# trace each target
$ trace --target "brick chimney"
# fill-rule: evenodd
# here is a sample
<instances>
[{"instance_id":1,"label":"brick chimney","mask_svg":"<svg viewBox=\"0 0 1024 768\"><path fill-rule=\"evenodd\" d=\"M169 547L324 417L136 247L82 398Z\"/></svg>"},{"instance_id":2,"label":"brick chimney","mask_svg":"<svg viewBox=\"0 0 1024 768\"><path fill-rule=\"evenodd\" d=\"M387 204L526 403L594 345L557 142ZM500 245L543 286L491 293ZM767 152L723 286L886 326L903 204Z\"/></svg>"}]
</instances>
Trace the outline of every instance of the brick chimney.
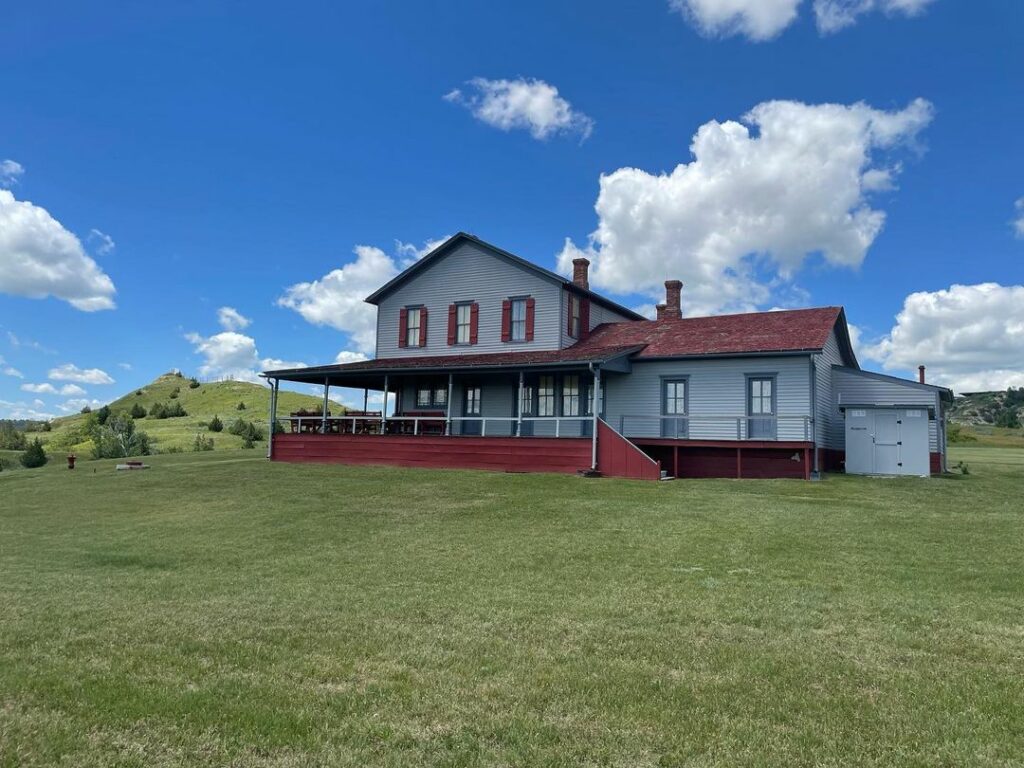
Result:
<instances>
[{"instance_id":1,"label":"brick chimney","mask_svg":"<svg viewBox=\"0 0 1024 768\"><path fill-rule=\"evenodd\" d=\"M918 368L919 377L919 381L922 385L926 383L926 379L925 375L926 367L923 365L919 365Z\"/></svg>"},{"instance_id":2,"label":"brick chimney","mask_svg":"<svg viewBox=\"0 0 1024 768\"><path fill-rule=\"evenodd\" d=\"M573 284L585 290L589 290L589 284L588 273L590 262L587 258L581 257L573 259Z\"/></svg>"},{"instance_id":3,"label":"brick chimney","mask_svg":"<svg viewBox=\"0 0 1024 768\"><path fill-rule=\"evenodd\" d=\"M666 307L666 304L660 303L655 305L656 313L656 319L660 320L664 319Z\"/></svg>"},{"instance_id":4,"label":"brick chimney","mask_svg":"<svg viewBox=\"0 0 1024 768\"><path fill-rule=\"evenodd\" d=\"M681 290L683 286L682 282L678 280L665 280L666 296L666 305L662 316L666 319L681 319Z\"/></svg>"}]
</instances>

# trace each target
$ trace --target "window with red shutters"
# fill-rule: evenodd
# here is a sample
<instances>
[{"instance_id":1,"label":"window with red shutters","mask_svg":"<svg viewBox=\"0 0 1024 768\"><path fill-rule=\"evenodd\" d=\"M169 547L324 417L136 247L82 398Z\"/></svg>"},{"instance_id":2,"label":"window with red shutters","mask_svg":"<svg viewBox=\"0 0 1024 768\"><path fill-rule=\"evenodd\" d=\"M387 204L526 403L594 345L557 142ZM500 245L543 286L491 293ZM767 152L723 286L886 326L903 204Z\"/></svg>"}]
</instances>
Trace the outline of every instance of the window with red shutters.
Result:
<instances>
[{"instance_id":1,"label":"window with red shutters","mask_svg":"<svg viewBox=\"0 0 1024 768\"><path fill-rule=\"evenodd\" d=\"M502 342L509 342L511 339L511 299L505 299L502 303L501 334L501 338Z\"/></svg>"},{"instance_id":2,"label":"window with red shutters","mask_svg":"<svg viewBox=\"0 0 1024 768\"><path fill-rule=\"evenodd\" d=\"M401 349L407 346L408 308L402 307L399 312L398 345Z\"/></svg>"},{"instance_id":3,"label":"window with red shutters","mask_svg":"<svg viewBox=\"0 0 1024 768\"><path fill-rule=\"evenodd\" d=\"M428 309L424 306L420 310L419 347L427 347L427 336L428 314Z\"/></svg>"},{"instance_id":4,"label":"window with red shutters","mask_svg":"<svg viewBox=\"0 0 1024 768\"><path fill-rule=\"evenodd\" d=\"M526 320L525 339L528 343L533 340L534 336L535 304L535 299L529 296L526 300Z\"/></svg>"},{"instance_id":5,"label":"window with red shutters","mask_svg":"<svg viewBox=\"0 0 1024 768\"><path fill-rule=\"evenodd\" d=\"M470 313L470 344L473 345L477 344L478 340L479 308L479 306L475 301L471 306Z\"/></svg>"},{"instance_id":6,"label":"window with red shutters","mask_svg":"<svg viewBox=\"0 0 1024 768\"><path fill-rule=\"evenodd\" d=\"M458 308L456 304L450 304L448 311L447 345L452 346L456 344L457 316Z\"/></svg>"}]
</instances>

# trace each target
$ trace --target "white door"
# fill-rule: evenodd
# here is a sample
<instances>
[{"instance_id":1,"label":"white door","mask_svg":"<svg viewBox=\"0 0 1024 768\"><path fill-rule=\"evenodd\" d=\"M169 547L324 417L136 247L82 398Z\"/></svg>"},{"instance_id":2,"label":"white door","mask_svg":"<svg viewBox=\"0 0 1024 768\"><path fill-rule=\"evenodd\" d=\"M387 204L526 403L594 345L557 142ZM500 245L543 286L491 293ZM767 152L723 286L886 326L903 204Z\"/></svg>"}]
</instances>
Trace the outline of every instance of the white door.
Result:
<instances>
[{"instance_id":1,"label":"white door","mask_svg":"<svg viewBox=\"0 0 1024 768\"><path fill-rule=\"evenodd\" d=\"M903 474L900 459L900 421L898 412L894 410L874 410L873 416L874 457L872 473L877 474L895 475Z\"/></svg>"},{"instance_id":2,"label":"white door","mask_svg":"<svg viewBox=\"0 0 1024 768\"><path fill-rule=\"evenodd\" d=\"M866 409L850 409L846 411L845 448L845 471L849 474L872 474L874 470L873 417L873 411Z\"/></svg>"},{"instance_id":3,"label":"white door","mask_svg":"<svg viewBox=\"0 0 1024 768\"><path fill-rule=\"evenodd\" d=\"M927 409L908 409L899 411L900 459L900 474L925 476L930 474L929 419Z\"/></svg>"}]
</instances>

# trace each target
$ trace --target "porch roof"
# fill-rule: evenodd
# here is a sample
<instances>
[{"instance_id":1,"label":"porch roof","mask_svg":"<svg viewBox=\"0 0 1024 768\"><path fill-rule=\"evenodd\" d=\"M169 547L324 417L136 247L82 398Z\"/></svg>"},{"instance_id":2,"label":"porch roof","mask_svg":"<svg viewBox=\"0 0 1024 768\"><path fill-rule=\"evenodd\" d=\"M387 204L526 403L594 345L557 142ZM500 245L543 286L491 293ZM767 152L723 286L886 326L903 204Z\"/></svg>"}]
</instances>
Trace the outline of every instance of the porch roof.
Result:
<instances>
[{"instance_id":1,"label":"porch roof","mask_svg":"<svg viewBox=\"0 0 1024 768\"><path fill-rule=\"evenodd\" d=\"M625 359L641 349L641 345L633 344L584 349L576 348L519 352L385 358L331 365L267 371L262 376L288 381L321 384L327 381L333 385L361 387L376 387L385 375L398 374L495 372L514 372L526 369L582 369L594 364L608 365Z\"/></svg>"}]
</instances>

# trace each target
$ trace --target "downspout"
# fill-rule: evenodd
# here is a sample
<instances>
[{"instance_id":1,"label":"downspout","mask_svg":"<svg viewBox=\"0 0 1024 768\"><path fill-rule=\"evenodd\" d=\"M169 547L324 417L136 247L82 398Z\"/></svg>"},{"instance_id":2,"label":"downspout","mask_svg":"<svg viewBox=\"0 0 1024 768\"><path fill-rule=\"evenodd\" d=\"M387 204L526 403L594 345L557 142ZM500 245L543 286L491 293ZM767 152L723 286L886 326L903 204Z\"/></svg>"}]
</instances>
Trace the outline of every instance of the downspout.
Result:
<instances>
[{"instance_id":1,"label":"downspout","mask_svg":"<svg viewBox=\"0 0 1024 768\"><path fill-rule=\"evenodd\" d=\"M271 459L273 455L273 446L276 423L276 416L277 396L278 380L274 378L270 383L271 388L269 406L269 421L267 454L267 458Z\"/></svg>"},{"instance_id":2,"label":"downspout","mask_svg":"<svg viewBox=\"0 0 1024 768\"><path fill-rule=\"evenodd\" d=\"M591 470L596 472L598 468L598 433L600 390L601 384L600 369L590 362L589 367L593 375L592 402L592 417L593 421L592 438L592 461Z\"/></svg>"},{"instance_id":3,"label":"downspout","mask_svg":"<svg viewBox=\"0 0 1024 768\"><path fill-rule=\"evenodd\" d=\"M813 470L815 477L820 477L819 464L818 427L817 396L817 360L814 354L809 356L810 363L809 367L810 373L810 403L813 444Z\"/></svg>"}]
</instances>

